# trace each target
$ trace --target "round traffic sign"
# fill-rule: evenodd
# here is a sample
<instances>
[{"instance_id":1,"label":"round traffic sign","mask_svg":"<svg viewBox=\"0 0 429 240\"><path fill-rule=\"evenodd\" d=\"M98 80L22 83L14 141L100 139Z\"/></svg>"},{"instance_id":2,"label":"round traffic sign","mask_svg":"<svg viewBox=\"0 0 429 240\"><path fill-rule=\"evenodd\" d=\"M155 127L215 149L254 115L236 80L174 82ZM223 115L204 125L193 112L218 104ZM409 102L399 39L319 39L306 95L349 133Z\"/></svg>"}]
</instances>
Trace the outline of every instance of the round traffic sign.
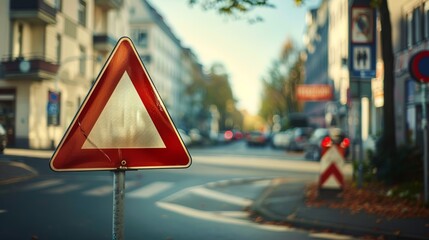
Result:
<instances>
[{"instance_id":1,"label":"round traffic sign","mask_svg":"<svg viewBox=\"0 0 429 240\"><path fill-rule=\"evenodd\" d=\"M422 83L429 83L429 50L424 50L417 53L410 59L409 66L409 71L414 80L419 82Z\"/></svg>"}]
</instances>

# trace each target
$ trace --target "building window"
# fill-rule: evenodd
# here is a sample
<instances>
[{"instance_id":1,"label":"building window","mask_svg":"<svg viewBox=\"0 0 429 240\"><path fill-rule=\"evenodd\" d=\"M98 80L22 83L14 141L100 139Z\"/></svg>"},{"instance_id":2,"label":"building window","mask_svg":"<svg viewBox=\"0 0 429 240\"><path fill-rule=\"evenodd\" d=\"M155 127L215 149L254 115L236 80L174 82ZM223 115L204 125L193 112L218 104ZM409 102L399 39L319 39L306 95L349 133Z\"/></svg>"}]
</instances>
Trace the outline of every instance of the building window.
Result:
<instances>
[{"instance_id":1,"label":"building window","mask_svg":"<svg viewBox=\"0 0 429 240\"><path fill-rule=\"evenodd\" d=\"M56 52L57 62L60 63L61 61L61 35L59 34L57 34L56 39Z\"/></svg>"},{"instance_id":2,"label":"building window","mask_svg":"<svg viewBox=\"0 0 429 240\"><path fill-rule=\"evenodd\" d=\"M78 13L79 23L84 26L86 26L86 10L87 6L86 5L86 1L84 0L79 0L79 4Z\"/></svg>"},{"instance_id":3,"label":"building window","mask_svg":"<svg viewBox=\"0 0 429 240\"><path fill-rule=\"evenodd\" d=\"M22 57L23 53L23 24L19 24L18 27L17 45L18 51L18 56L21 57Z\"/></svg>"},{"instance_id":4,"label":"building window","mask_svg":"<svg viewBox=\"0 0 429 240\"><path fill-rule=\"evenodd\" d=\"M55 9L58 11L62 11L62 0L55 0Z\"/></svg>"},{"instance_id":5,"label":"building window","mask_svg":"<svg viewBox=\"0 0 429 240\"><path fill-rule=\"evenodd\" d=\"M136 32L135 30L134 36L136 43L139 47L146 48L148 47L148 36L147 32L143 31L141 31L137 30Z\"/></svg>"},{"instance_id":6,"label":"building window","mask_svg":"<svg viewBox=\"0 0 429 240\"><path fill-rule=\"evenodd\" d=\"M85 75L86 71L85 59L86 55L85 53L86 51L84 47L82 45L79 50L80 50L79 67L79 72L81 75Z\"/></svg>"},{"instance_id":7,"label":"building window","mask_svg":"<svg viewBox=\"0 0 429 240\"><path fill-rule=\"evenodd\" d=\"M407 47L411 47L413 44L413 30L412 17L413 17L411 13L408 13L406 16L406 42Z\"/></svg>"},{"instance_id":8,"label":"building window","mask_svg":"<svg viewBox=\"0 0 429 240\"><path fill-rule=\"evenodd\" d=\"M151 56L149 55L140 55L140 58L144 64L150 64L151 62Z\"/></svg>"},{"instance_id":9,"label":"building window","mask_svg":"<svg viewBox=\"0 0 429 240\"><path fill-rule=\"evenodd\" d=\"M424 29L422 25L422 20L424 20L422 17L422 12L420 7L415 8L406 14L406 43L407 47L411 47L416 44L422 41L423 39L423 35L426 33L422 30ZM426 15L425 18L426 20Z\"/></svg>"},{"instance_id":10,"label":"building window","mask_svg":"<svg viewBox=\"0 0 429 240\"><path fill-rule=\"evenodd\" d=\"M414 41L413 43L415 44L421 41L422 39L421 29L422 31L421 23L421 11L420 7L413 9L413 20L412 18L413 25Z\"/></svg>"}]
</instances>

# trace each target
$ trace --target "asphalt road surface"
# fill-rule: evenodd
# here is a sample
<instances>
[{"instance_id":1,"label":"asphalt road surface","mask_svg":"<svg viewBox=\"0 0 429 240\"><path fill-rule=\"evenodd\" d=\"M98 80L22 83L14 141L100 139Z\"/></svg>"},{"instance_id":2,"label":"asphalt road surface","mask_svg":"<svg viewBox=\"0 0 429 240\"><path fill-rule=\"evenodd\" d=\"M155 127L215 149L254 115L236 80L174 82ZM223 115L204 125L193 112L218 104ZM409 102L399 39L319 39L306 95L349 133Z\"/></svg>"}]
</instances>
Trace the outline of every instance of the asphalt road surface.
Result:
<instances>
[{"instance_id":1,"label":"asphalt road surface","mask_svg":"<svg viewBox=\"0 0 429 240\"><path fill-rule=\"evenodd\" d=\"M342 236L328 235L286 227L254 223L245 210L262 192L273 178L280 177L304 180L314 180L317 176L319 167L317 163L304 160L302 153L288 153L282 150L275 150L268 147L247 147L243 141L225 145L205 148L189 149L193 159L192 167L185 169L127 171L126 176L124 221L124 239L161 239L166 240L187 239L334 239ZM36 170L38 174L33 178L14 183L0 185L0 239L112 239L113 172L76 172L56 173L49 170L49 152L44 154L30 151L9 151L1 156L2 161L9 160L21 162Z\"/></svg>"}]
</instances>

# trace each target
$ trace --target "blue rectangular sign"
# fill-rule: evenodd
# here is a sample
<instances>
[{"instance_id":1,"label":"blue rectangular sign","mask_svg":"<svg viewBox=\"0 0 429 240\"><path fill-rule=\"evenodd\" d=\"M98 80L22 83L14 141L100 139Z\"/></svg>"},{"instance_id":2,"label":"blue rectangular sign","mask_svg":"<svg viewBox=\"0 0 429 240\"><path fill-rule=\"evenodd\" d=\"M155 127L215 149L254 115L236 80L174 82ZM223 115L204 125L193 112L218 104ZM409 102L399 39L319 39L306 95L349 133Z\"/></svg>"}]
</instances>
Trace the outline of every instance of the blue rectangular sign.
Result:
<instances>
[{"instance_id":1,"label":"blue rectangular sign","mask_svg":"<svg viewBox=\"0 0 429 240\"><path fill-rule=\"evenodd\" d=\"M352 5L350 13L349 40L350 38L349 51L349 64L350 76L355 78L368 79L374 78L376 74L376 13L375 9L361 2L359 5Z\"/></svg>"}]
</instances>

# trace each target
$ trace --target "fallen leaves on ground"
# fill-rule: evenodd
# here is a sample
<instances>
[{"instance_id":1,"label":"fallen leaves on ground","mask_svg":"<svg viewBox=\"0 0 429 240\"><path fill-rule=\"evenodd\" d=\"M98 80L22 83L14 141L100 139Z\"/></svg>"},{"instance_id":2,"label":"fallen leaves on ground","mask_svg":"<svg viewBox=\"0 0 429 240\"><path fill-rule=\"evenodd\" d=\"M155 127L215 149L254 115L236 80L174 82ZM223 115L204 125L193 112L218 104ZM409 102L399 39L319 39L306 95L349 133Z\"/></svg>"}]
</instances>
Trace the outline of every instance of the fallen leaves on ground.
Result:
<instances>
[{"instance_id":1,"label":"fallen leaves on ground","mask_svg":"<svg viewBox=\"0 0 429 240\"><path fill-rule=\"evenodd\" d=\"M327 206L331 208L344 209L351 211L351 213L355 213L364 212L377 215L377 216L389 218L410 218L429 217L429 208L425 208L421 202L408 200L386 196L387 189L381 185L377 184L371 184L360 189L349 183L344 185L344 189L340 192L334 200L323 198L319 196L319 188L316 182L308 185L306 191L306 202L307 206L314 207Z\"/></svg>"}]
</instances>

